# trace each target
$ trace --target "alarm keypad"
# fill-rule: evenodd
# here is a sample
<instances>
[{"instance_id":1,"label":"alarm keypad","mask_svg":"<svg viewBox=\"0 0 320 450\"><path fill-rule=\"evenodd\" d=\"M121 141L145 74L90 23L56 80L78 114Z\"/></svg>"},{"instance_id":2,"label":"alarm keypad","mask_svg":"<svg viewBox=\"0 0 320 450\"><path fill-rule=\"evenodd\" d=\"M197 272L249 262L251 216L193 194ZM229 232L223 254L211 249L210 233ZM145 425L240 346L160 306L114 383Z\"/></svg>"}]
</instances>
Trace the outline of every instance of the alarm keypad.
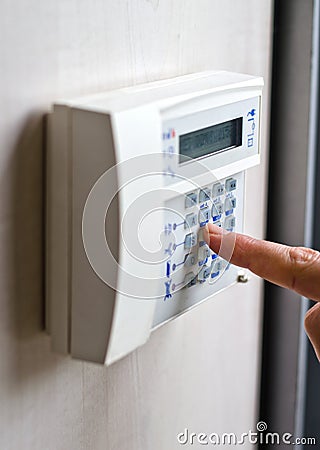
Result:
<instances>
[{"instance_id":1,"label":"alarm keypad","mask_svg":"<svg viewBox=\"0 0 320 450\"><path fill-rule=\"evenodd\" d=\"M184 224L183 253L180 257L180 261L175 262L174 266L176 273L179 266L190 269L183 276L183 280L177 283L177 285L183 284L183 287L189 287L199 283L203 284L209 279L218 279L226 265L222 259L217 255L213 253L207 244L203 235L203 227L210 222L229 231L234 231L236 224L237 186L237 179L230 177L222 182L216 182L211 185L206 185L184 195ZM192 267L197 273L190 271Z\"/></svg>"},{"instance_id":2,"label":"alarm keypad","mask_svg":"<svg viewBox=\"0 0 320 450\"><path fill-rule=\"evenodd\" d=\"M164 293L162 301L163 309L163 317L171 317L178 313L187 309L237 281L238 269L213 252L208 246L205 225L211 223L231 231L242 231L244 187L244 172L239 173L211 183L206 182L174 196L166 203L164 233L163 238L165 258L164 271ZM231 179L236 181L231 183Z\"/></svg>"}]
</instances>

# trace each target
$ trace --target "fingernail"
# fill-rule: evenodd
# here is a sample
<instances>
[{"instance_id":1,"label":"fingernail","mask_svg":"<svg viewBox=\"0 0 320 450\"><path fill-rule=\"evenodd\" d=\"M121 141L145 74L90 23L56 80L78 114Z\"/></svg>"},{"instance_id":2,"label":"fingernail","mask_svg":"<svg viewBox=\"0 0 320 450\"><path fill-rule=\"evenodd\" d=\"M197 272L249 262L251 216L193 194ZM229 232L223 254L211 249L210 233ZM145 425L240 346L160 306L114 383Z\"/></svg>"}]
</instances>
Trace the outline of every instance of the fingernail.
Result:
<instances>
[{"instance_id":1,"label":"fingernail","mask_svg":"<svg viewBox=\"0 0 320 450\"><path fill-rule=\"evenodd\" d=\"M203 238L204 240L207 244L208 246L210 243L210 233L209 228L207 223L203 229Z\"/></svg>"}]
</instances>

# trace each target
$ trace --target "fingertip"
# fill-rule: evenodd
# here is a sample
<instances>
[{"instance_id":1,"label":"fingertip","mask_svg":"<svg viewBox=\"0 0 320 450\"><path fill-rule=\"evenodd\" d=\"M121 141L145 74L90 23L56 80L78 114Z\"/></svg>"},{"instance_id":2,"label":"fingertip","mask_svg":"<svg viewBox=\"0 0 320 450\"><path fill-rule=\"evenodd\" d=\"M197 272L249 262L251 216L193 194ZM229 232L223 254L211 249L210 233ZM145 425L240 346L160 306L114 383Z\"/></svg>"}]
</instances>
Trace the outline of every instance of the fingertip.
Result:
<instances>
[{"instance_id":1,"label":"fingertip","mask_svg":"<svg viewBox=\"0 0 320 450\"><path fill-rule=\"evenodd\" d=\"M212 223L208 223L207 226L207 227L209 234L220 235L222 235L224 233L224 229L223 228L216 225Z\"/></svg>"},{"instance_id":2,"label":"fingertip","mask_svg":"<svg viewBox=\"0 0 320 450\"><path fill-rule=\"evenodd\" d=\"M218 253L220 249L222 237L223 235L223 229L211 223L209 223L207 227L208 233L208 244L212 251L216 253Z\"/></svg>"},{"instance_id":3,"label":"fingertip","mask_svg":"<svg viewBox=\"0 0 320 450\"><path fill-rule=\"evenodd\" d=\"M210 233L208 225L210 224L206 224L204 228L203 229L202 235L204 240L209 247L210 245Z\"/></svg>"}]
</instances>

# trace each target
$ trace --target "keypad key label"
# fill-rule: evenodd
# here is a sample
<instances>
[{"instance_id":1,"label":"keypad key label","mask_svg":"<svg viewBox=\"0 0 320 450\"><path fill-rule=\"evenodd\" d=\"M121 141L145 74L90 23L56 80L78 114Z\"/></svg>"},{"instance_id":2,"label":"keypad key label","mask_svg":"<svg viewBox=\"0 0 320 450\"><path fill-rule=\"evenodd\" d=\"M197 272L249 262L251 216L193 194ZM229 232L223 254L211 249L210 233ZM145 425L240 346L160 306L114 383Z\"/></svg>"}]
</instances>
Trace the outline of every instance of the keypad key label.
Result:
<instances>
[{"instance_id":1,"label":"keypad key label","mask_svg":"<svg viewBox=\"0 0 320 450\"><path fill-rule=\"evenodd\" d=\"M187 215L186 216L184 225L185 229L190 228L191 228L197 225L198 221L197 214L193 213L191 213Z\"/></svg>"},{"instance_id":2,"label":"keypad key label","mask_svg":"<svg viewBox=\"0 0 320 450\"><path fill-rule=\"evenodd\" d=\"M210 219L210 208L206 207L199 210L199 221L200 227L203 227Z\"/></svg>"}]
</instances>

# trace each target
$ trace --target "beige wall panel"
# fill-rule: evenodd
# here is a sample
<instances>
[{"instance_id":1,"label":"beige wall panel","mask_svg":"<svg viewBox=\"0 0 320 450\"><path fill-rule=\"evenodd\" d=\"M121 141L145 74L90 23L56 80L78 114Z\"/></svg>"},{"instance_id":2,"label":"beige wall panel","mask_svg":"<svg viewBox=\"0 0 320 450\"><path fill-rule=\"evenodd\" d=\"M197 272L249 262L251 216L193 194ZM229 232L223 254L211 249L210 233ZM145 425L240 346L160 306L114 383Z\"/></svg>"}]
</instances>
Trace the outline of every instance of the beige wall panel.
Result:
<instances>
[{"instance_id":1,"label":"beige wall panel","mask_svg":"<svg viewBox=\"0 0 320 450\"><path fill-rule=\"evenodd\" d=\"M265 221L266 163L272 10L272 0L116 0L60 0L39 2L34 0L3 0L0 7L0 317L0 448L4 450L150 450L172 450L179 447L175 436L186 427L195 432L246 431L256 423L261 328L261 282L254 278L246 285L234 287L156 332L145 346L110 368L70 360L50 353L50 340L43 330L44 301L43 294L43 201L44 197L43 144L45 138L43 117L57 97L84 94L206 69L225 69L263 75L266 81L262 144L263 164L248 173L246 225L249 232L262 237Z\"/></svg>"}]
</instances>

